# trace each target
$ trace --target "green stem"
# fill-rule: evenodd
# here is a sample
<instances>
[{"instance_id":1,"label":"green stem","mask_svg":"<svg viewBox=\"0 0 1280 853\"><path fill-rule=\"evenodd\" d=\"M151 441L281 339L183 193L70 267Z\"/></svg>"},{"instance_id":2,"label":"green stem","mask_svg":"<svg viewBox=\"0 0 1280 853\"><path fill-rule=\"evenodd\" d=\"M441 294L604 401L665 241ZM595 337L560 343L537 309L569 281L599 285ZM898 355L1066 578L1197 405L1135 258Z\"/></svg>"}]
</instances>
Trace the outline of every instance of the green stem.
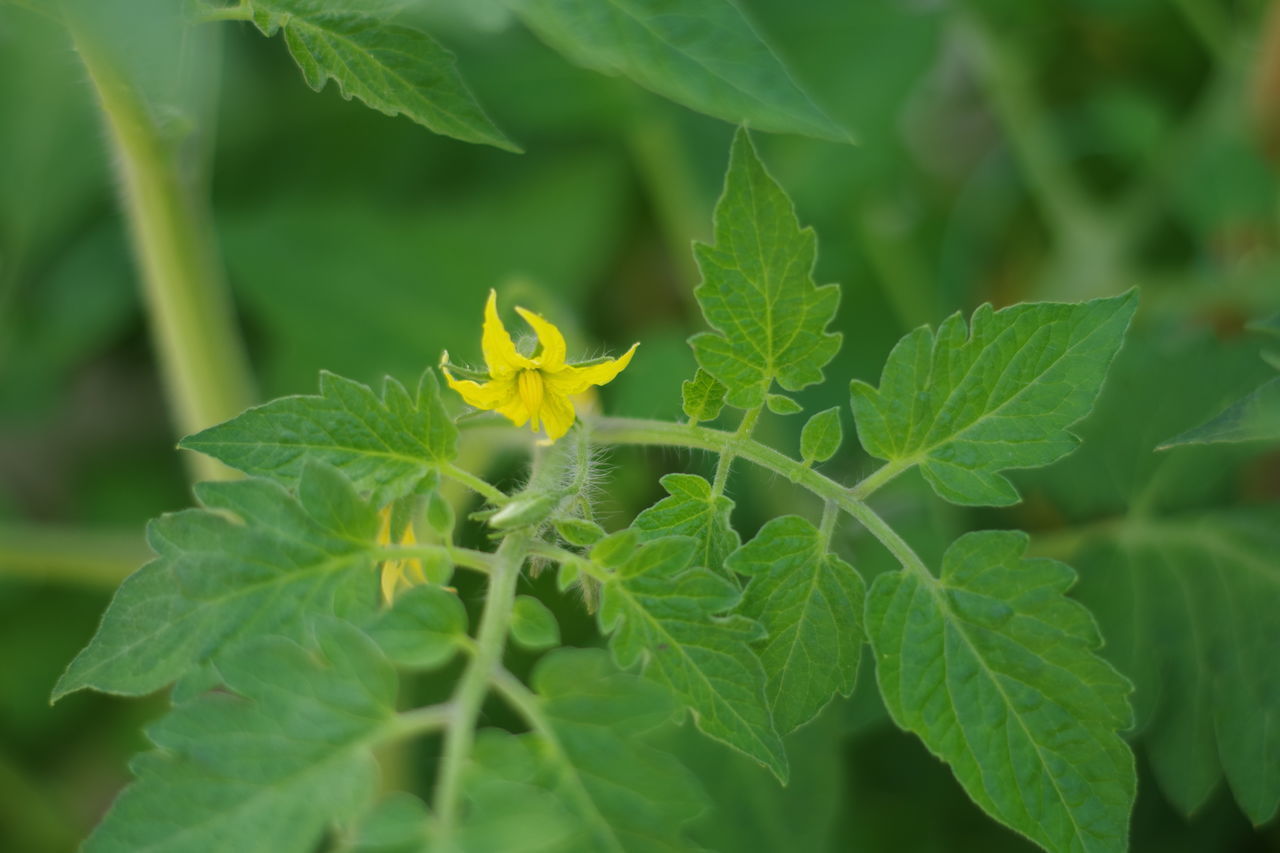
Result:
<instances>
[{"instance_id":1,"label":"green stem","mask_svg":"<svg viewBox=\"0 0 1280 853\"><path fill-rule=\"evenodd\" d=\"M447 463L440 468L441 475L461 484L484 497L488 502L501 506L509 501L509 496L483 479L451 463Z\"/></svg>"},{"instance_id":2,"label":"green stem","mask_svg":"<svg viewBox=\"0 0 1280 853\"><path fill-rule=\"evenodd\" d=\"M443 756L434 797L434 806L442 837L448 837L455 829L459 814L462 773L470 756L477 717L491 681L501 662L510 623L519 571L529 546L528 533L517 531L507 536L495 553L488 590L477 636L474 651L450 701L452 712L445 731Z\"/></svg>"},{"instance_id":3,"label":"green stem","mask_svg":"<svg viewBox=\"0 0 1280 853\"><path fill-rule=\"evenodd\" d=\"M900 474L917 464L916 459L901 459L886 463L850 488L851 494L859 500L865 501L875 492L894 479Z\"/></svg>"},{"instance_id":4,"label":"green stem","mask_svg":"<svg viewBox=\"0 0 1280 853\"><path fill-rule=\"evenodd\" d=\"M835 502L829 500L824 502L819 532L823 550L829 550L831 541L839 515L839 508Z\"/></svg>"},{"instance_id":5,"label":"green stem","mask_svg":"<svg viewBox=\"0 0 1280 853\"><path fill-rule=\"evenodd\" d=\"M119 75L106 51L72 22L70 26L75 45L94 88L111 141L126 216L141 277L151 331L177 429L186 435L234 416L255 401L248 364L239 339L208 220L207 206L183 179L176 148L168 141L134 88ZM213 458L189 453L186 460L194 479L224 479L235 474Z\"/></svg>"},{"instance_id":6,"label":"green stem","mask_svg":"<svg viewBox=\"0 0 1280 853\"><path fill-rule=\"evenodd\" d=\"M474 570L486 574L492 574L496 563L495 555L487 552L448 545L415 544L413 545L389 545L372 551L369 555L380 561L419 558L444 557L455 565Z\"/></svg>"},{"instance_id":7,"label":"green stem","mask_svg":"<svg viewBox=\"0 0 1280 853\"><path fill-rule=\"evenodd\" d=\"M731 434L725 433L726 439L725 445L720 454L711 491L713 498L723 495L736 453L737 447L743 442L748 440L758 420L763 406L761 405L746 411L735 433Z\"/></svg>"},{"instance_id":8,"label":"green stem","mask_svg":"<svg viewBox=\"0 0 1280 853\"><path fill-rule=\"evenodd\" d=\"M680 447L723 452L731 446L738 456L776 473L804 487L824 500L833 502L842 510L855 518L890 551L903 567L933 582L933 577L923 562L903 539L866 504L841 484L770 447L735 434L709 428L669 422L618 418L603 418L595 421L592 438L599 443Z\"/></svg>"},{"instance_id":9,"label":"green stem","mask_svg":"<svg viewBox=\"0 0 1280 853\"><path fill-rule=\"evenodd\" d=\"M150 558L151 554L141 536L136 534L58 526L0 524L0 575L18 576L42 582L56 581L90 587L113 588Z\"/></svg>"},{"instance_id":10,"label":"green stem","mask_svg":"<svg viewBox=\"0 0 1280 853\"><path fill-rule=\"evenodd\" d=\"M448 703L416 708L398 713L392 718L384 736L388 740L400 740L410 738L425 733L442 730L448 725L454 714L454 707Z\"/></svg>"}]
</instances>

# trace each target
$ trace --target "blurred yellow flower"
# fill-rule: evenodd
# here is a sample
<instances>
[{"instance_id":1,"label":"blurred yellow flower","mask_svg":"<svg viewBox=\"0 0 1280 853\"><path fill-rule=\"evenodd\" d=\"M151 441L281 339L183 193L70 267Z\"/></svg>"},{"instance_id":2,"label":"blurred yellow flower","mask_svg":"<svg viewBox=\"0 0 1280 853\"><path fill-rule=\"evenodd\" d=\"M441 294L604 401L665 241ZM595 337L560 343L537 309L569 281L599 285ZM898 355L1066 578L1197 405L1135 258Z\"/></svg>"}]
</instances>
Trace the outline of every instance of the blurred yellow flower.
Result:
<instances>
[{"instance_id":1,"label":"blurred yellow flower","mask_svg":"<svg viewBox=\"0 0 1280 853\"><path fill-rule=\"evenodd\" d=\"M495 292L491 290L485 309L482 340L482 350L488 370L488 382L453 378L446 351L441 366L448 384L472 407L499 412L519 427L528 423L534 432L544 428L550 441L555 441L567 432L575 420L575 411L570 397L584 393L591 387L608 383L629 364L638 343L617 359L606 359L572 365L565 362L566 344L560 330L539 315L519 307L515 309L534 331L540 344L535 354L527 356L520 353L498 316Z\"/></svg>"},{"instance_id":2,"label":"blurred yellow flower","mask_svg":"<svg viewBox=\"0 0 1280 853\"><path fill-rule=\"evenodd\" d=\"M399 560L386 560L381 565L381 590L385 602L391 604L399 588L428 582L420 558L409 558ZM376 540L376 545L383 546L393 544L391 532L392 510L389 506L380 511L381 525ZM406 525L398 544L409 546L417 544L416 538L412 522Z\"/></svg>"}]
</instances>

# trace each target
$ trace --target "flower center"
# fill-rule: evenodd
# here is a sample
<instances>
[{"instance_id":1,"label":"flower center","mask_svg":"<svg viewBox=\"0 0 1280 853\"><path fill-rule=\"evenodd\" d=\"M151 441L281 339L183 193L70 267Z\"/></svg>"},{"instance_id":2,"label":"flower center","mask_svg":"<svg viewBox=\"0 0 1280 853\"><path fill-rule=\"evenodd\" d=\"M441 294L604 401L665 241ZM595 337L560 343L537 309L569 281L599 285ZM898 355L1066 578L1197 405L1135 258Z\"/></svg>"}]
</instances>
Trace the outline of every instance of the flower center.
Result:
<instances>
[{"instance_id":1,"label":"flower center","mask_svg":"<svg viewBox=\"0 0 1280 853\"><path fill-rule=\"evenodd\" d=\"M517 378L517 388L519 396L535 425L538 421L538 415L544 394L543 380L540 371L535 369L525 369L520 372Z\"/></svg>"}]
</instances>

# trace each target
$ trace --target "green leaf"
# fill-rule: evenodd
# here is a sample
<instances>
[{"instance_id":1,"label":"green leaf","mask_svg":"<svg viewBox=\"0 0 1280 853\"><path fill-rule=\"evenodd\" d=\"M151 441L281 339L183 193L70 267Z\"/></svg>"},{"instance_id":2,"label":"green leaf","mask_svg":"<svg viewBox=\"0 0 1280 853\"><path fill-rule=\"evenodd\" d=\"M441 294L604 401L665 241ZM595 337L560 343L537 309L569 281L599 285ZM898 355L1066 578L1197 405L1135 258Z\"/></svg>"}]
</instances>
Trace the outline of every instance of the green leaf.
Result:
<instances>
[{"instance_id":1,"label":"green leaf","mask_svg":"<svg viewBox=\"0 0 1280 853\"><path fill-rule=\"evenodd\" d=\"M799 414L803 409L798 402L787 396L778 394L768 394L766 397L766 403L770 411L776 414L785 415Z\"/></svg>"},{"instance_id":2,"label":"green leaf","mask_svg":"<svg viewBox=\"0 0 1280 853\"><path fill-rule=\"evenodd\" d=\"M317 625L315 653L283 637L266 637L219 663L218 669L228 691L209 692L177 707L146 731L158 750L136 758L131 767L138 779L123 792L84 848L89 853L133 853L144 850L184 851L237 850L246 853L310 853L332 828L350 823L368 806L378 787L378 770L372 754L373 742L391 727L397 684L394 670L369 639L349 625L331 619Z\"/></svg>"},{"instance_id":3,"label":"green leaf","mask_svg":"<svg viewBox=\"0 0 1280 853\"><path fill-rule=\"evenodd\" d=\"M874 581L867 602L867 630L875 652L879 689L896 724L919 735L931 752L948 763L970 797L994 818L1051 851L1123 851L1127 847L1129 815L1134 801L1136 779L1132 755L1117 731L1130 727L1129 683L1094 652L1102 643L1090 612L1064 595L1076 577L1068 566L1051 560L1024 558L1027 537L1020 532L988 531L965 534L946 551L939 580L915 570L884 573Z\"/></svg>"},{"instance_id":4,"label":"green leaf","mask_svg":"<svg viewBox=\"0 0 1280 853\"><path fill-rule=\"evenodd\" d=\"M833 407L816 414L809 419L802 430L800 443L802 460L807 464L821 463L833 457L843 440L843 435L839 407Z\"/></svg>"},{"instance_id":5,"label":"green leaf","mask_svg":"<svg viewBox=\"0 0 1280 853\"><path fill-rule=\"evenodd\" d=\"M1188 815L1203 806L1225 775L1238 804L1258 826L1275 816L1280 797L1280 675L1275 659L1280 635L1280 506L1256 508L1190 512L1161 518L1129 518L1083 550L1077 558L1083 577L1079 596L1096 613L1108 640L1106 655L1136 682L1140 732L1158 783L1174 803Z\"/></svg>"},{"instance_id":6,"label":"green leaf","mask_svg":"<svg viewBox=\"0 0 1280 853\"><path fill-rule=\"evenodd\" d=\"M729 0L683 0L677 5L628 0L589 2L582 0L519 0L515 9L538 36L577 64L607 74L622 74L646 88L686 106L727 121L767 131L799 133L839 142L851 141L850 135L827 117L797 85L786 68L734 3Z\"/></svg>"},{"instance_id":7,"label":"green leaf","mask_svg":"<svg viewBox=\"0 0 1280 853\"><path fill-rule=\"evenodd\" d=\"M457 594L435 585L424 585L411 588L396 596L393 607L380 613L368 626L367 630L386 655L399 665L426 669L438 667L449 661L460 648L460 640L466 637L468 622L466 611Z\"/></svg>"},{"instance_id":8,"label":"green leaf","mask_svg":"<svg viewBox=\"0 0 1280 853\"><path fill-rule=\"evenodd\" d=\"M995 311L987 304L975 311L969 331L959 313L945 320L935 335L928 326L913 331L896 344L884 368L879 390L857 379L851 384L852 402L860 442L869 454L903 467L916 464L941 498L963 505L1009 505L1019 501L1017 490L999 471L1044 466L1070 453L1080 441L1068 428L1090 412L1137 305L1137 292L1132 291L1122 296L1076 304L1026 303Z\"/></svg>"},{"instance_id":9,"label":"green leaf","mask_svg":"<svg viewBox=\"0 0 1280 853\"><path fill-rule=\"evenodd\" d=\"M554 793L571 815L577 832L558 851L683 851L692 849L681 828L703 809L705 798L695 778L671 755L650 745L654 732L673 719L678 709L667 691L643 679L618 671L603 652L595 650L561 650L545 657L532 674L538 711L547 724L519 737L491 731L482 733L476 744L476 763L489 775L533 783Z\"/></svg>"},{"instance_id":10,"label":"green leaf","mask_svg":"<svg viewBox=\"0 0 1280 853\"><path fill-rule=\"evenodd\" d=\"M603 633L612 634L611 649L619 665L625 668L640 664L648 676L672 689L691 710L701 731L739 750L770 768L781 781L787 780L787 763L784 748L773 724L764 690L767 677L749 645L763 636L760 625L740 615L724 615L738 604L741 594L734 583L704 568L690 568L699 543L688 536L670 536L641 545L604 585L599 620Z\"/></svg>"},{"instance_id":11,"label":"green leaf","mask_svg":"<svg viewBox=\"0 0 1280 853\"><path fill-rule=\"evenodd\" d=\"M1280 441L1280 377L1271 380L1209 420L1168 440L1159 446L1158 450L1191 444L1234 443L1253 441Z\"/></svg>"},{"instance_id":12,"label":"green leaf","mask_svg":"<svg viewBox=\"0 0 1280 853\"><path fill-rule=\"evenodd\" d=\"M692 380L685 380L682 384L682 404L685 415L693 422L714 420L723 408L726 388L709 373L702 368L698 368Z\"/></svg>"},{"instance_id":13,"label":"green leaf","mask_svg":"<svg viewBox=\"0 0 1280 853\"><path fill-rule=\"evenodd\" d=\"M699 475L672 473L661 477L660 482L669 496L641 512L632 523L632 529L638 532L641 542L674 535L694 537L698 544L694 559L695 564L726 576L725 560L739 546L740 538L729 522L734 502L723 495L713 497L710 484Z\"/></svg>"},{"instance_id":14,"label":"green leaf","mask_svg":"<svg viewBox=\"0 0 1280 853\"><path fill-rule=\"evenodd\" d=\"M332 78L345 99L357 98L369 106L392 117L401 114L431 131L465 141L486 144L517 153L521 150L491 123L458 74L454 55L422 31L384 21L371 14L327 10L312 0L250 0L254 23L268 38L283 29L284 39L307 84L317 92Z\"/></svg>"},{"instance_id":15,"label":"green leaf","mask_svg":"<svg viewBox=\"0 0 1280 853\"><path fill-rule=\"evenodd\" d=\"M727 388L727 403L743 409L761 405L775 379L785 390L796 391L823 380L822 368L837 354L842 335L824 331L834 316L840 296L837 285L814 286L812 272L816 255L816 239L811 228L801 228L791 201L761 163L747 132L740 128L733 144L724 190L715 210L715 246L695 244L695 253L703 279L694 291L708 324L716 331L696 334L690 341L700 366Z\"/></svg>"},{"instance_id":16,"label":"green leaf","mask_svg":"<svg viewBox=\"0 0 1280 853\"><path fill-rule=\"evenodd\" d=\"M551 610L538 599L530 596L518 596L514 603L511 622L511 633L514 640L520 645L533 650L546 649L560 644L560 634L559 627Z\"/></svg>"},{"instance_id":17,"label":"green leaf","mask_svg":"<svg viewBox=\"0 0 1280 853\"><path fill-rule=\"evenodd\" d=\"M812 720L837 693L848 697L855 686L862 650L865 583L853 568L836 556L828 554L821 535L811 523L795 515L773 519L728 559L732 570L751 577L736 612L762 625L768 636L755 644L768 679L766 693L777 730L784 735Z\"/></svg>"},{"instance_id":18,"label":"green leaf","mask_svg":"<svg viewBox=\"0 0 1280 853\"><path fill-rule=\"evenodd\" d=\"M320 375L320 396L290 396L250 409L235 418L183 439L180 447L204 453L250 475L268 477L289 487L295 486L308 460L319 460L341 469L359 491L370 491L377 506L411 492L428 473L456 457L457 430L443 408L434 371L424 372L415 401L397 381L387 378L381 400L367 386L324 371Z\"/></svg>"},{"instance_id":19,"label":"green leaf","mask_svg":"<svg viewBox=\"0 0 1280 853\"><path fill-rule=\"evenodd\" d=\"M588 519L569 517L562 517L554 520L553 524L558 534L568 543L580 547L588 547L600 541L606 535L604 530L596 523Z\"/></svg>"},{"instance_id":20,"label":"green leaf","mask_svg":"<svg viewBox=\"0 0 1280 853\"><path fill-rule=\"evenodd\" d=\"M359 499L349 482L333 469L318 462L303 469L296 498L274 483L261 479L199 484L195 493L206 509L190 509L160 517L148 527L148 541L158 556L124 582L113 599L93 640L73 661L54 689L54 699L84 687L134 696L156 690L184 675L190 668L259 635L278 634L303 640L314 617L331 613L358 623L366 621L377 611L374 542L378 529L377 511Z\"/></svg>"}]
</instances>

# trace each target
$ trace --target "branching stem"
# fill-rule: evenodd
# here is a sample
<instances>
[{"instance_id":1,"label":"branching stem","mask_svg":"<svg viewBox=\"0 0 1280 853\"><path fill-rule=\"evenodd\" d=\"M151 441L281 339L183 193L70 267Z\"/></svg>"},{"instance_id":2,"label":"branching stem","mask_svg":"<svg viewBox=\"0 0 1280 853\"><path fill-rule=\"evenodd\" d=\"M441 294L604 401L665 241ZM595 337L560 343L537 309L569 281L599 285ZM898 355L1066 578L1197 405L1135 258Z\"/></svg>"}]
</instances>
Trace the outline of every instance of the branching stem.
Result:
<instances>
[{"instance_id":1,"label":"branching stem","mask_svg":"<svg viewBox=\"0 0 1280 853\"><path fill-rule=\"evenodd\" d=\"M718 461L712 489L713 498L723 495L738 446L743 442L749 440L762 410L763 406L757 406L746 411L735 433L731 434L724 433L726 440Z\"/></svg>"},{"instance_id":2,"label":"branching stem","mask_svg":"<svg viewBox=\"0 0 1280 853\"><path fill-rule=\"evenodd\" d=\"M447 837L455 829L459 814L462 773L470 756L479 712L495 671L499 668L508 633L520 568L527 553L529 538L525 531L516 531L506 537L494 555L488 590L473 653L450 701L451 713L445 729L444 750L435 793L434 805L442 836Z\"/></svg>"},{"instance_id":3,"label":"branching stem","mask_svg":"<svg viewBox=\"0 0 1280 853\"><path fill-rule=\"evenodd\" d=\"M483 479L470 472L451 463L447 463L440 468L441 475L465 486L483 497L490 503L500 506L509 501L509 496Z\"/></svg>"}]
</instances>

